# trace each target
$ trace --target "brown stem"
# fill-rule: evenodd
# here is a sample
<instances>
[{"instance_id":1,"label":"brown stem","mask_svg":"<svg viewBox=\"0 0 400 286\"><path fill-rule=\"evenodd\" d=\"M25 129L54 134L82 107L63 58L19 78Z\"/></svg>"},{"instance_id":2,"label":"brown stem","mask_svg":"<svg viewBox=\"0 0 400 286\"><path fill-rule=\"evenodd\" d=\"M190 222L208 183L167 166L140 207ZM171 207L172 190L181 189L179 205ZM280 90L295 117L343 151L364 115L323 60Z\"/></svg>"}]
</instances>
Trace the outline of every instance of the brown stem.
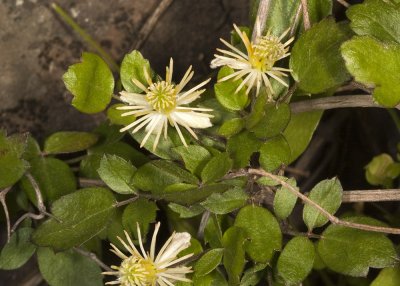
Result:
<instances>
[{"instance_id":1,"label":"brown stem","mask_svg":"<svg viewBox=\"0 0 400 286\"><path fill-rule=\"evenodd\" d=\"M10 241L11 233L11 225L10 220L9 213L5 198L6 198L7 193L11 190L11 187L7 187L9 188L3 189L0 193L0 201L3 207L6 219L7 229L7 243L11 242Z\"/></svg>"},{"instance_id":2,"label":"brown stem","mask_svg":"<svg viewBox=\"0 0 400 286\"><path fill-rule=\"evenodd\" d=\"M268 14L271 1L272 0L260 0L257 13L255 22L252 35L252 42L255 43L258 37L262 36L263 33L265 29L266 23L267 17L268 19Z\"/></svg>"},{"instance_id":3,"label":"brown stem","mask_svg":"<svg viewBox=\"0 0 400 286\"><path fill-rule=\"evenodd\" d=\"M137 39L133 47L134 50L137 50L141 48L154 28L157 22L162 15L172 3L174 1L172 0L161 0L161 2L157 4L157 7L152 14L146 21L146 22L142 27L139 32Z\"/></svg>"},{"instance_id":4,"label":"brown stem","mask_svg":"<svg viewBox=\"0 0 400 286\"><path fill-rule=\"evenodd\" d=\"M86 251L86 250L76 247L72 248L78 253L91 259L92 260L102 268L104 270L110 272L114 270L112 269L101 261L94 253Z\"/></svg>"},{"instance_id":5,"label":"brown stem","mask_svg":"<svg viewBox=\"0 0 400 286\"><path fill-rule=\"evenodd\" d=\"M299 113L312 111L317 110L324 110L340 108L360 107L364 107L385 108L384 106L381 106L375 103L371 95L344 95L342 96L334 96L308 100L296 102L291 103L290 106L293 113ZM394 108L400 109L400 105L398 105Z\"/></svg>"},{"instance_id":6,"label":"brown stem","mask_svg":"<svg viewBox=\"0 0 400 286\"><path fill-rule=\"evenodd\" d=\"M300 20L300 16L302 11L302 5L299 5L297 9L295 17L292 25L290 29L289 35L289 39L290 38L294 37Z\"/></svg>"},{"instance_id":7,"label":"brown stem","mask_svg":"<svg viewBox=\"0 0 400 286\"><path fill-rule=\"evenodd\" d=\"M342 201L343 203L364 202L370 202L393 201L400 201L400 189L381 189L379 190L359 190L345 191L343 192Z\"/></svg>"},{"instance_id":8,"label":"brown stem","mask_svg":"<svg viewBox=\"0 0 400 286\"><path fill-rule=\"evenodd\" d=\"M308 9L308 5L307 0L301 0L302 9L303 13L303 21L304 29L307 30L311 27L310 19Z\"/></svg>"},{"instance_id":9,"label":"brown stem","mask_svg":"<svg viewBox=\"0 0 400 286\"><path fill-rule=\"evenodd\" d=\"M135 201L139 198L139 196L135 196L135 197L130 198L126 200L118 202L115 205L114 203L114 207L120 207L128 204Z\"/></svg>"},{"instance_id":10,"label":"brown stem","mask_svg":"<svg viewBox=\"0 0 400 286\"><path fill-rule=\"evenodd\" d=\"M318 204L310 199L305 195L300 192L295 188L282 179L280 177L267 172L261 169L247 169L249 174L257 175L271 178L286 188L293 193L305 203L310 205L316 209L324 216L333 224L344 226L357 229L368 231L400 235L400 229L395 228L375 226L344 221L341 220L327 211Z\"/></svg>"}]
</instances>

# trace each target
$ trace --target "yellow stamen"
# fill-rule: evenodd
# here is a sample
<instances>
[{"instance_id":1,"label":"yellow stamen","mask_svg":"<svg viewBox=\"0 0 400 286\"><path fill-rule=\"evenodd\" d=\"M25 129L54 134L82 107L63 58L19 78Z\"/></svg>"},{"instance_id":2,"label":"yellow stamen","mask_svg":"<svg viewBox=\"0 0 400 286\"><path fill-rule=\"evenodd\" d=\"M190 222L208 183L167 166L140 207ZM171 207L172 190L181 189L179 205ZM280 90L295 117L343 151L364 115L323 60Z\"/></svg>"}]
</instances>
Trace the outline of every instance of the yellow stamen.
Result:
<instances>
[{"instance_id":1,"label":"yellow stamen","mask_svg":"<svg viewBox=\"0 0 400 286\"><path fill-rule=\"evenodd\" d=\"M148 88L146 95L146 99L151 105L154 109L160 112L167 113L173 110L176 106L176 94L175 85L169 83L165 81L162 81L151 84Z\"/></svg>"}]
</instances>

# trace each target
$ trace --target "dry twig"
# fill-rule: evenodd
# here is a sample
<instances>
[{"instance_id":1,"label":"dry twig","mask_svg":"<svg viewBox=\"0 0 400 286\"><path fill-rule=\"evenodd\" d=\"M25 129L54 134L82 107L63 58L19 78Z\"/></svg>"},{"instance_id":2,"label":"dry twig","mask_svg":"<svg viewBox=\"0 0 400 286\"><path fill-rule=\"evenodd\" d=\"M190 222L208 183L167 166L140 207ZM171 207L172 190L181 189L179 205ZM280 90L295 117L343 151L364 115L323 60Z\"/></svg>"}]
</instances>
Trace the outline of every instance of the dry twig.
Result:
<instances>
[{"instance_id":1,"label":"dry twig","mask_svg":"<svg viewBox=\"0 0 400 286\"><path fill-rule=\"evenodd\" d=\"M10 242L11 232L11 227L9 214L8 209L5 198L6 198L7 193L11 190L11 187L7 187L9 188L3 189L0 193L0 201L3 207L5 215L7 226L7 243Z\"/></svg>"}]
</instances>

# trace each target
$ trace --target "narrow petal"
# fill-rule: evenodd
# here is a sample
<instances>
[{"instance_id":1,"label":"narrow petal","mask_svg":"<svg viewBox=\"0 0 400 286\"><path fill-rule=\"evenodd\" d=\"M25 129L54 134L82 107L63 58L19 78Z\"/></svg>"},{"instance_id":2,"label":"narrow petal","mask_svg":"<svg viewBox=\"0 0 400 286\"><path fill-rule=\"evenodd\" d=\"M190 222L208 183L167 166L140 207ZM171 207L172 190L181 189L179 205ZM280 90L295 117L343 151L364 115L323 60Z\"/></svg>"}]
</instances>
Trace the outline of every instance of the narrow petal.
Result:
<instances>
[{"instance_id":1,"label":"narrow petal","mask_svg":"<svg viewBox=\"0 0 400 286\"><path fill-rule=\"evenodd\" d=\"M122 101L127 103L131 105L148 106L148 102L146 100L144 95L136 93L130 93L125 91L121 91L120 94L120 98Z\"/></svg>"},{"instance_id":2,"label":"narrow petal","mask_svg":"<svg viewBox=\"0 0 400 286\"><path fill-rule=\"evenodd\" d=\"M179 112L177 111L173 113L172 112L171 116L177 123L182 125L185 124L193 128L207 128L212 126L212 124L209 118L210 117L206 117L202 114L197 112Z\"/></svg>"}]
</instances>

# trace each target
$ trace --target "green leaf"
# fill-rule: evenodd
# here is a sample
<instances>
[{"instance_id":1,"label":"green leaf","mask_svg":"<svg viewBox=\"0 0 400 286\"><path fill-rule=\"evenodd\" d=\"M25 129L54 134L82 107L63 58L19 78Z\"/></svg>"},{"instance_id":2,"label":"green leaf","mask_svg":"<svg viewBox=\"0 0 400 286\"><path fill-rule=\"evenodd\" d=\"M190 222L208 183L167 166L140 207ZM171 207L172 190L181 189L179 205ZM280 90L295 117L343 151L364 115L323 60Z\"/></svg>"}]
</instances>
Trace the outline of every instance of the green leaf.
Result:
<instances>
[{"instance_id":1,"label":"green leaf","mask_svg":"<svg viewBox=\"0 0 400 286\"><path fill-rule=\"evenodd\" d=\"M30 171L33 177L36 181L42 194L44 200L47 201L52 202L64 195L69 194L75 191L77 187L76 179L72 171L68 165L62 161L58 159L50 157L38 157L35 159L31 160L31 167ZM28 196L31 201L36 205L37 200L34 188L28 179L25 176L21 181L21 186Z\"/></svg>"},{"instance_id":2,"label":"green leaf","mask_svg":"<svg viewBox=\"0 0 400 286\"><path fill-rule=\"evenodd\" d=\"M189 218L194 217L204 212L204 208L203 207L199 205L185 206L174 203L169 203L168 206L171 210L177 213L178 213L180 218Z\"/></svg>"},{"instance_id":3,"label":"green leaf","mask_svg":"<svg viewBox=\"0 0 400 286\"><path fill-rule=\"evenodd\" d=\"M134 175L133 182L136 187L144 191L148 191L157 194L162 194L163 191L167 186L178 183L183 183L198 184L198 179L193 175L187 171L182 169L177 165L171 161L161 160L156 160L147 163L138 169Z\"/></svg>"},{"instance_id":4,"label":"green leaf","mask_svg":"<svg viewBox=\"0 0 400 286\"><path fill-rule=\"evenodd\" d=\"M309 112L296 114L292 114L291 119L283 134L287 141L290 147L291 153L290 159L288 163L295 161L306 149L311 140L315 130L318 125L320 120L323 113L322 111L315 111Z\"/></svg>"},{"instance_id":5,"label":"green leaf","mask_svg":"<svg viewBox=\"0 0 400 286\"><path fill-rule=\"evenodd\" d=\"M393 180L400 175L400 163L395 163L390 155L384 153L374 157L370 163L365 167L366 171L365 173L367 181L372 185L381 185L387 188L391 188L393 185Z\"/></svg>"},{"instance_id":6,"label":"green leaf","mask_svg":"<svg viewBox=\"0 0 400 286\"><path fill-rule=\"evenodd\" d=\"M273 203L274 211L276 216L281 219L285 219L290 215L294 208L298 197L285 187L281 186L276 192ZM297 189L296 182L293 178L287 180L287 184L288 183L292 186Z\"/></svg>"},{"instance_id":7,"label":"green leaf","mask_svg":"<svg viewBox=\"0 0 400 286\"><path fill-rule=\"evenodd\" d=\"M26 161L22 159L23 151L26 145L22 137L21 136L13 137L6 137L6 134L0 129L0 189L3 189L10 186L14 185L23 175L27 169L28 169L29 165Z\"/></svg>"},{"instance_id":8,"label":"green leaf","mask_svg":"<svg viewBox=\"0 0 400 286\"><path fill-rule=\"evenodd\" d=\"M353 37L353 39L347 42L342 45L342 54L346 62L347 68L357 81L369 86L375 87L373 94L374 100L381 105L388 107L393 107L400 103L400 88L397 76L400 72L400 46L394 45L384 44L372 38L366 37Z\"/></svg>"},{"instance_id":9,"label":"green leaf","mask_svg":"<svg viewBox=\"0 0 400 286\"><path fill-rule=\"evenodd\" d=\"M240 227L232 226L225 232L222 239L222 243L224 248L223 259L223 263L228 274L229 280L229 285L235 285L239 284L240 278L244 268L245 262L245 256L244 245L246 238L244 231Z\"/></svg>"},{"instance_id":10,"label":"green leaf","mask_svg":"<svg viewBox=\"0 0 400 286\"><path fill-rule=\"evenodd\" d=\"M99 233L105 228L110 219L113 215L114 211L115 198L109 190L102 188L86 188L62 197L53 203L52 208L52 214L56 217L49 219L39 226L33 234L32 238L34 243L40 246L50 246L55 249L62 250L70 248L74 246L78 246L85 242Z\"/></svg>"},{"instance_id":11,"label":"green leaf","mask_svg":"<svg viewBox=\"0 0 400 286\"><path fill-rule=\"evenodd\" d=\"M282 246L282 234L278 223L276 219L269 211L264 208L256 206L250 206L250 205L241 209L236 218L234 225L245 230L246 236L249 240L245 247L247 253L253 261L262 263L269 262L272 258L275 251L279 251Z\"/></svg>"},{"instance_id":12,"label":"green leaf","mask_svg":"<svg viewBox=\"0 0 400 286\"><path fill-rule=\"evenodd\" d=\"M204 254L196 263L194 267L194 271L196 276L204 276L212 272L221 262L223 256L224 250L223 248L215 248L217 249L212 249Z\"/></svg>"},{"instance_id":13,"label":"green leaf","mask_svg":"<svg viewBox=\"0 0 400 286\"><path fill-rule=\"evenodd\" d=\"M114 88L114 79L111 71L105 62L97 55L89 53L83 53L82 62L73 65L69 67L67 72L63 76L63 80L66 87L74 96L72 104L75 108L82 112L91 114L103 111L107 106L110 103Z\"/></svg>"},{"instance_id":14,"label":"green leaf","mask_svg":"<svg viewBox=\"0 0 400 286\"><path fill-rule=\"evenodd\" d=\"M5 245L1 251L0 258L0 269L9 270L18 268L25 264L35 252L36 248L30 241L30 237L33 230L27 227L22 227L12 234L10 242Z\"/></svg>"},{"instance_id":15,"label":"green leaf","mask_svg":"<svg viewBox=\"0 0 400 286\"><path fill-rule=\"evenodd\" d=\"M333 2L330 0L308 0L308 9L310 21L312 24L317 23L324 18L332 14Z\"/></svg>"},{"instance_id":16,"label":"green leaf","mask_svg":"<svg viewBox=\"0 0 400 286\"><path fill-rule=\"evenodd\" d=\"M98 135L92 133L82 132L77 132L66 131L62 132L58 132L53 134L46 139L44 146L44 152L48 154L54 154L71 153L85 150L94 145L98 140Z\"/></svg>"},{"instance_id":17,"label":"green leaf","mask_svg":"<svg viewBox=\"0 0 400 286\"><path fill-rule=\"evenodd\" d=\"M143 58L142 54L139 51L135 50L125 56L121 64L120 74L121 80L123 86L126 91L135 93L139 93L144 92L140 88L135 85L132 80L134 78L141 82L143 85L147 86L148 84L144 75L144 69L146 69L150 77L152 77L152 72L150 66L149 61Z\"/></svg>"},{"instance_id":18,"label":"green leaf","mask_svg":"<svg viewBox=\"0 0 400 286\"><path fill-rule=\"evenodd\" d=\"M201 146L197 145L188 145L187 147L183 146L177 147L173 149L182 157L182 158L185 164L186 169L187 169L193 173L193 174L200 175L201 171L209 160L210 160L211 156L210 152L205 148Z\"/></svg>"},{"instance_id":19,"label":"green leaf","mask_svg":"<svg viewBox=\"0 0 400 286\"><path fill-rule=\"evenodd\" d=\"M138 223L141 231L142 237L145 238L148 232L150 223L154 222L156 218L156 214L158 209L156 203L143 198L141 198L129 204L125 209L122 216L122 222L124 229L134 234L134 238L138 239L137 227L137 223Z\"/></svg>"},{"instance_id":20,"label":"green leaf","mask_svg":"<svg viewBox=\"0 0 400 286\"><path fill-rule=\"evenodd\" d=\"M317 184L311 191L309 195L309 198L331 214L333 214L337 211L341 204L343 191L341 184L337 178L334 178L329 180L324 180ZM311 231L313 228L322 226L328 222L328 218L323 215L314 207L309 204L305 204L303 211L303 219L309 230Z\"/></svg>"},{"instance_id":21,"label":"green leaf","mask_svg":"<svg viewBox=\"0 0 400 286\"><path fill-rule=\"evenodd\" d=\"M231 167L232 169L233 162L230 158L228 153L221 153L215 156L206 164L201 173L201 178L203 182L204 183L213 182L221 178L230 171Z\"/></svg>"},{"instance_id":22,"label":"green leaf","mask_svg":"<svg viewBox=\"0 0 400 286\"><path fill-rule=\"evenodd\" d=\"M223 122L221 126L218 131L218 134L222 136L229 137L230 137L239 133L245 126L245 122L243 118L234 118Z\"/></svg>"},{"instance_id":23,"label":"green leaf","mask_svg":"<svg viewBox=\"0 0 400 286\"><path fill-rule=\"evenodd\" d=\"M299 87L304 91L314 94L320 93L329 89L340 85L350 79L339 50L341 44L350 37L350 33L345 25L341 24L336 24L333 19L325 19L302 34L300 38L296 41L291 53L290 64L293 78L299 83Z\"/></svg>"},{"instance_id":24,"label":"green leaf","mask_svg":"<svg viewBox=\"0 0 400 286\"><path fill-rule=\"evenodd\" d=\"M287 285L297 285L303 281L308 275L311 271L314 263L315 251L313 243L309 239L305 237L295 237L287 243L279 257L277 264L278 275L284 279Z\"/></svg>"},{"instance_id":25,"label":"green leaf","mask_svg":"<svg viewBox=\"0 0 400 286\"><path fill-rule=\"evenodd\" d=\"M288 104L278 104L280 105L272 104L268 104L264 106L265 110L265 114L256 125L249 129L253 133L259 138L270 138L279 135L287 126L290 120L291 112Z\"/></svg>"},{"instance_id":26,"label":"green leaf","mask_svg":"<svg viewBox=\"0 0 400 286\"><path fill-rule=\"evenodd\" d=\"M117 108L127 105L120 103L118 104L114 104L110 106L107 110L107 118L109 119L112 124L119 125L128 125L136 120L136 118L134 115L122 116L123 113L126 113L126 110L120 110Z\"/></svg>"},{"instance_id":27,"label":"green leaf","mask_svg":"<svg viewBox=\"0 0 400 286\"><path fill-rule=\"evenodd\" d=\"M260 280L264 277L265 277L265 272L264 270L267 266L267 264L259 263L261 264L257 264L251 268L250 268L245 271L240 283L240 286L254 286L259 285Z\"/></svg>"},{"instance_id":28,"label":"green leaf","mask_svg":"<svg viewBox=\"0 0 400 286\"><path fill-rule=\"evenodd\" d=\"M318 251L325 264L334 271L347 275L360 277L368 275L369 267L376 268L381 268L393 266L396 261L397 255L392 243L384 234L375 232L369 232L337 225L330 225L323 233L318 245ZM366 217L352 217L344 220L350 222L381 226L382 222Z\"/></svg>"},{"instance_id":29,"label":"green leaf","mask_svg":"<svg viewBox=\"0 0 400 286\"><path fill-rule=\"evenodd\" d=\"M191 205L202 201L210 196L211 194L224 192L231 188L231 186L224 184L212 184L199 187L195 185L186 184L178 183L165 188L163 193L157 194L160 199L185 205Z\"/></svg>"},{"instance_id":30,"label":"green leaf","mask_svg":"<svg viewBox=\"0 0 400 286\"><path fill-rule=\"evenodd\" d=\"M288 164L290 158L291 152L290 147L287 142L285 138L281 135L270 139L261 146L260 151L260 166L267 171L271 171L275 170L281 166Z\"/></svg>"},{"instance_id":31,"label":"green leaf","mask_svg":"<svg viewBox=\"0 0 400 286\"><path fill-rule=\"evenodd\" d=\"M351 6L347 9L346 14L351 21L350 27L359 35L372 36L384 42L395 42L400 43L400 8L399 6L389 2L377 0L368 0L361 4Z\"/></svg>"},{"instance_id":32,"label":"green leaf","mask_svg":"<svg viewBox=\"0 0 400 286\"><path fill-rule=\"evenodd\" d=\"M374 279L370 286L396 286L400 285L400 270L397 266L396 268L386 268L380 271L379 275Z\"/></svg>"},{"instance_id":33,"label":"green leaf","mask_svg":"<svg viewBox=\"0 0 400 286\"><path fill-rule=\"evenodd\" d=\"M223 274L219 273L221 272L216 270L205 276L194 276L193 279L193 284L185 285L184 286L228 286L228 284ZM182 286L184 285L179 284L175 284L175 286Z\"/></svg>"},{"instance_id":34,"label":"green leaf","mask_svg":"<svg viewBox=\"0 0 400 286\"><path fill-rule=\"evenodd\" d=\"M73 285L86 286L99 286L103 285L103 279L100 267L91 259L75 252L71 251L55 253L50 248L40 248L38 251L38 262L40 271L43 277L50 286L69 286Z\"/></svg>"},{"instance_id":35,"label":"green leaf","mask_svg":"<svg viewBox=\"0 0 400 286\"><path fill-rule=\"evenodd\" d=\"M103 181L113 190L118 193L123 194L133 194L138 192L132 185L132 179L136 169L131 163L127 161L120 157L113 155L109 155L105 154L101 160L99 170L98 168L98 173Z\"/></svg>"},{"instance_id":36,"label":"green leaf","mask_svg":"<svg viewBox=\"0 0 400 286\"><path fill-rule=\"evenodd\" d=\"M240 188L236 187L231 190L229 190L221 194L217 193L214 193L210 196L203 202L201 204L204 208L213 213L218 214L224 214L229 213L245 205L249 196Z\"/></svg>"},{"instance_id":37,"label":"green leaf","mask_svg":"<svg viewBox=\"0 0 400 286\"><path fill-rule=\"evenodd\" d=\"M232 79L228 79L230 80L221 81L214 85L215 95L220 104L226 108L230 110L235 110L233 111L242 110L248 103L248 96L246 93L246 87L242 87L236 94L237 89L242 82L241 78L237 80ZM218 74L218 80L221 80L222 78L234 73L234 70L227 66L223 66L220 70Z\"/></svg>"},{"instance_id":38,"label":"green leaf","mask_svg":"<svg viewBox=\"0 0 400 286\"><path fill-rule=\"evenodd\" d=\"M227 146L227 151L234 160L234 168L241 168L245 167L249 165L252 154L258 151L262 143L255 135L246 130L228 139Z\"/></svg>"}]
</instances>

